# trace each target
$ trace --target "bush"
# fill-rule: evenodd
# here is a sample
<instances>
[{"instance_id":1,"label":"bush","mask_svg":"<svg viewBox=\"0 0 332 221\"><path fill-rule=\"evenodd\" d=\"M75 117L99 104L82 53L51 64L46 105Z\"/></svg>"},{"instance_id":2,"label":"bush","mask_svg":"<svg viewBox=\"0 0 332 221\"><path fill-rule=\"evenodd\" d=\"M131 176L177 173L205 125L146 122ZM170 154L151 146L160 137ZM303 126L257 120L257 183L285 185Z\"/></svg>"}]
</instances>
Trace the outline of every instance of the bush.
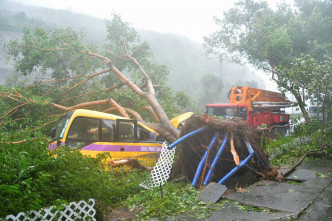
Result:
<instances>
[{"instance_id":1,"label":"bush","mask_svg":"<svg viewBox=\"0 0 332 221\"><path fill-rule=\"evenodd\" d=\"M145 178L141 174L135 173L129 176L124 176L124 173L119 173L115 175L113 172L106 171L102 163L105 156L101 155L96 159L86 157L81 154L79 150L71 151L65 147L48 153L46 138L40 134L36 134L34 140L29 140L23 143L16 144L0 143L0 218L4 218L7 215L34 210L73 201L86 200L93 197L97 202L97 213L102 214L110 206L117 204L121 199L125 199L130 194L136 193L140 190L139 183Z\"/></svg>"},{"instance_id":2,"label":"bush","mask_svg":"<svg viewBox=\"0 0 332 221\"><path fill-rule=\"evenodd\" d=\"M166 185L162 187L163 194L163 198L161 198L161 193L159 188L155 188L151 190L141 190L141 192L130 197L121 203L130 209L137 207L144 207L145 209L139 214L142 219L147 219L153 217L158 217L160 218L169 216L190 211L193 212L193 210L197 208L196 196L198 192L191 184L183 183L166 183Z\"/></svg>"},{"instance_id":3,"label":"bush","mask_svg":"<svg viewBox=\"0 0 332 221\"><path fill-rule=\"evenodd\" d=\"M271 161L275 165L288 164L292 164L309 151L314 150L320 150L323 145L331 143L332 128L330 127L323 131L319 129L319 125L315 124L311 126L308 126L304 124L300 124L295 130L291 136L285 137L279 136L278 139L270 140L266 146L266 149ZM326 145L323 149L322 153L314 155L323 158L332 159L332 146Z\"/></svg>"}]
</instances>

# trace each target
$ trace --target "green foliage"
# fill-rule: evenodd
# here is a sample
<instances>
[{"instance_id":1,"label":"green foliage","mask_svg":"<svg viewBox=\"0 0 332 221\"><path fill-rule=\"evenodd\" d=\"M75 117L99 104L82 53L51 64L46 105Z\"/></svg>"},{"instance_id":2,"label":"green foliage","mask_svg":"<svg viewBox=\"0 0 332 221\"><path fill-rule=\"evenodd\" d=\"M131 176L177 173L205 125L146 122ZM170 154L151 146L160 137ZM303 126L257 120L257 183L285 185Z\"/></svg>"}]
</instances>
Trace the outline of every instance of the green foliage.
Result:
<instances>
[{"instance_id":1,"label":"green foliage","mask_svg":"<svg viewBox=\"0 0 332 221\"><path fill-rule=\"evenodd\" d=\"M216 19L216 23L220 26L220 30L214 33L205 39L205 45L208 53L216 54L229 60L239 62L244 60L259 69L267 70L272 73L272 79L277 83L281 90L291 92L294 96L308 124L310 124L310 120L306 111L302 93L307 93L316 99L320 99L321 95L327 93L326 81L330 81L325 75L329 69L332 52L332 19L331 14L325 13L327 7L331 9L330 4L326 2L312 1L303 4L299 3L301 9L306 8L306 13L293 10L291 6L284 4L280 4L275 11L267 5L267 1L239 0L235 7L224 13L224 19ZM317 62L310 62L306 57L310 57ZM322 69L319 62L325 63L325 67ZM321 102L325 102L330 100L330 94L326 100ZM315 3L320 7L314 7ZM312 67L315 71L309 71ZM316 78L315 82L311 81ZM320 87L323 83L324 87ZM312 90L314 87L315 93Z\"/></svg>"},{"instance_id":2,"label":"green foliage","mask_svg":"<svg viewBox=\"0 0 332 221\"><path fill-rule=\"evenodd\" d=\"M314 124L310 126L303 124L299 124L295 129L294 133L290 136L284 137L279 135L278 139L271 140L267 142L266 149L267 152L270 157L271 163L274 165L288 164L292 164L296 163L299 158L309 151L313 151L317 150L317 154L312 155L324 158L331 159L332 155L332 146L327 145L323 148L322 152L318 151L323 147L324 144L329 144L332 133L331 128L326 129L328 130L323 131L319 129L319 124Z\"/></svg>"},{"instance_id":3,"label":"green foliage","mask_svg":"<svg viewBox=\"0 0 332 221\"><path fill-rule=\"evenodd\" d=\"M97 209L100 214L110 206L117 204L120 200L125 198L130 194L136 193L140 190L139 183L145 178L144 174L135 173L131 174L116 174L105 170L102 162L106 157L102 155L95 159L86 157L81 154L79 150L71 151L68 149L64 148L48 152L46 139L40 134L36 134L35 140L29 139L25 142L20 144L0 143L0 160L1 164L0 171L0 217L24 211L37 210L53 205L59 205L63 203L74 201L85 200L93 197L97 202ZM9 134L1 133L1 137Z\"/></svg>"},{"instance_id":4,"label":"green foliage","mask_svg":"<svg viewBox=\"0 0 332 221\"><path fill-rule=\"evenodd\" d=\"M128 207L130 209L137 207L144 207L145 209L139 214L142 219L147 219L152 217L156 217L163 218L167 216L174 215L185 212L192 211L196 208L196 196L198 192L191 184L181 183L168 183L162 187L163 193L163 198L161 198L160 188L155 188L151 190L144 190L130 197L123 202L123 205Z\"/></svg>"},{"instance_id":5,"label":"green foliage","mask_svg":"<svg viewBox=\"0 0 332 221\"><path fill-rule=\"evenodd\" d=\"M25 98L31 99L33 106L37 103L46 107L53 102L65 106L71 106L74 104L97 100L103 100L112 98L122 106L138 111L149 104L126 86L120 86L114 90L110 90L114 85L123 83L113 72L102 74L89 79L91 75L98 72L102 69L109 68L102 60L91 56L87 53L92 52L109 58L114 65L132 81L137 83L144 90L145 80L137 67L126 59L127 53L136 58L145 71L149 76L156 87L156 96L168 115L172 117L181 111L179 109L189 108L190 102L184 104L177 102L179 99L183 100L185 95L178 96L170 90L166 83L169 72L168 68L164 65L160 65L155 62L151 51L147 43L141 42L138 34L129 24L123 21L119 15L114 14L112 20L106 22L108 34L104 45L84 45L85 33L68 28L57 28L53 30L46 30L42 28L37 28L33 30L25 29L21 39L14 40L9 42L6 47L8 55L14 58L15 69L18 74L26 76L32 76L37 73L43 76L51 75L56 81L42 83L36 78L35 86L21 89L27 91ZM46 113L45 108L41 108L37 115L42 116ZM109 107L105 105L94 108L102 111ZM15 102L10 101L10 105L5 106L9 109L14 107ZM147 121L154 120L146 113L144 113ZM57 112L53 111L47 111L49 115Z\"/></svg>"},{"instance_id":6,"label":"green foliage","mask_svg":"<svg viewBox=\"0 0 332 221\"><path fill-rule=\"evenodd\" d=\"M80 39L83 40L84 36L83 32L76 32L70 28L62 29L57 29L48 31L43 28L37 28L32 31L26 27L23 31L23 36L21 40L10 41L7 47L7 54L15 59L15 69L25 76L37 71L45 74L48 70L52 69L52 75L55 79L59 79L67 77L74 73L81 74L81 75L94 70L101 65L98 60L90 59L90 57L84 54L86 48L81 44Z\"/></svg>"}]
</instances>

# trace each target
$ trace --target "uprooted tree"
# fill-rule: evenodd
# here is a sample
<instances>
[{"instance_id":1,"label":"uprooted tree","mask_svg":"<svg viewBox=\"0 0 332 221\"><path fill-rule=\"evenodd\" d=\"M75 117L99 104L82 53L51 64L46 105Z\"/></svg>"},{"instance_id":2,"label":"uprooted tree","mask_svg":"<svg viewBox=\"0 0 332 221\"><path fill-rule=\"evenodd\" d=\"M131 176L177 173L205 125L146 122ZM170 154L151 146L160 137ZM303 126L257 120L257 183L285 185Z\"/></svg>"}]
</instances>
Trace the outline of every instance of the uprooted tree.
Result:
<instances>
[{"instance_id":1,"label":"uprooted tree","mask_svg":"<svg viewBox=\"0 0 332 221\"><path fill-rule=\"evenodd\" d=\"M165 84L167 69L163 66L158 65L153 61L151 52L146 43L141 43L137 34L127 23L123 22L117 14L113 19L107 22L107 40L103 46L84 44L84 34L70 29L58 29L47 31L39 27L32 31L24 29L23 38L7 43L7 53L14 58L15 69L19 77L24 76L33 78L35 82L22 87L6 88L0 94L4 103L1 110L0 123L7 123L34 118L25 124L34 126L39 120L43 120L42 127L56 119L56 115L79 108L91 108L105 112L116 111L126 117L132 117L154 129L170 142L177 140L181 136L180 131L170 124L168 114L174 114L176 110L174 106L176 102L187 104L188 99L181 94L175 98ZM231 139L230 144L235 143L225 151L229 158L225 161L229 168L238 165L239 158L248 154L243 141L251 141L255 143L256 150L260 152L265 160L267 160L257 141L257 133L251 133L252 130L240 122L220 120L212 125L209 117L203 115L199 117L200 126L210 126L209 132L197 138L201 141L191 144L189 148L181 148L178 161L190 163L191 169L179 175L184 175L191 179L192 169L197 166L199 159L207 147L205 141L211 135L211 131L220 130L234 134ZM263 168L259 166L256 157L252 162L252 168L255 175L266 178L268 173L275 171L272 167ZM175 173L189 168L187 164L175 163ZM142 116L136 110L144 110L148 121L144 121ZM279 179L280 174L276 173L271 179ZM193 161L187 157L196 156L197 160ZM195 128L195 120L194 125L188 124L187 128ZM219 178L220 174L215 173L215 179ZM152 118L157 123L150 123ZM219 164L219 168L226 166ZM47 122L47 118L53 120ZM220 171L217 167L215 171Z\"/></svg>"},{"instance_id":2,"label":"uprooted tree","mask_svg":"<svg viewBox=\"0 0 332 221\"><path fill-rule=\"evenodd\" d=\"M145 42L141 42L136 32L126 23L121 20L120 16L114 15L113 19L107 22L107 29L108 33L106 42L101 46L84 44L84 34L70 29L58 29L47 31L39 27L32 31L25 29L21 39L10 41L7 45L7 52L14 60L15 69L19 77L25 76L34 78L36 84L26 86L21 89L17 88L1 92L1 97L8 98L13 106L9 109L4 108L0 121L10 120L9 116L19 116L20 112L27 111L26 105L36 105L50 107L64 111L70 111L77 108L92 108L104 111L118 111L124 116L130 116L142 122L143 118L136 110L145 110L145 116L152 121L148 115L152 115L157 123L145 123L157 131L170 141L176 140L179 136L179 131L171 125L167 114L174 115L176 111L175 105L165 105L169 103L175 103L178 98L187 101L183 103L189 103L187 98L180 93L176 98L165 84L166 77L168 72L165 66L159 65L154 62L149 47ZM39 112L40 115L46 115L53 111ZM40 75L44 80L40 82ZM114 108L109 108L110 104Z\"/></svg>"}]
</instances>

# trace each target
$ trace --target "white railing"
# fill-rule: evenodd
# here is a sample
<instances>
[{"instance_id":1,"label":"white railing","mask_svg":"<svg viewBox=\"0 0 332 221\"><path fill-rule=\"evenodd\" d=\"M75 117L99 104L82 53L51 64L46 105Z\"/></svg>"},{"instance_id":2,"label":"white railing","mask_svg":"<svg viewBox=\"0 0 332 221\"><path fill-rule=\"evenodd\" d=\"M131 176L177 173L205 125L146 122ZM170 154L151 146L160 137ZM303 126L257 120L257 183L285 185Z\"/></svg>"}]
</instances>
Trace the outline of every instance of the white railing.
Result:
<instances>
[{"instance_id":1,"label":"white railing","mask_svg":"<svg viewBox=\"0 0 332 221\"><path fill-rule=\"evenodd\" d=\"M52 221L59 220L63 221L86 220L90 220L95 221L96 219L94 218L96 213L95 208L94 210L95 200L90 198L88 202L82 200L77 203L72 201L69 205L63 204L64 208L60 211L53 206L36 211L32 210L27 214L22 212L16 215L17 216L11 215L6 216L5 220L12 221L30 221L43 220Z\"/></svg>"}]
</instances>

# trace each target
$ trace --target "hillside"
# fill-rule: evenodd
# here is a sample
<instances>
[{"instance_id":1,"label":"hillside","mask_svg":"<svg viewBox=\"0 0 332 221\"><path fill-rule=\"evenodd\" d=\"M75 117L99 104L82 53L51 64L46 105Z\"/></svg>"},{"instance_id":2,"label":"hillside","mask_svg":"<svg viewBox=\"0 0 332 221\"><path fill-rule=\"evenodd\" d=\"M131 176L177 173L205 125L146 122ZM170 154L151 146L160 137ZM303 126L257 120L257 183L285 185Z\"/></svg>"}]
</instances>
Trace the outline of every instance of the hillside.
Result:
<instances>
[{"instance_id":1,"label":"hillside","mask_svg":"<svg viewBox=\"0 0 332 221\"><path fill-rule=\"evenodd\" d=\"M182 36L171 34L159 33L147 30L137 30L140 34L143 41L148 41L158 63L167 65L170 71L168 82L171 88L178 91L183 91L191 97L195 101L199 100L203 92L201 81L202 77L207 74L214 74L218 76L222 73L225 87L224 91L229 90L232 86L242 84L249 82L262 88L266 88L264 82L246 68L238 65L225 63L220 64L218 59L207 59L204 55L204 51L201 44L191 41L187 38ZM0 0L0 40L1 48L5 41L19 37L23 24L31 28L38 26L49 27L60 26L65 27L69 26L75 29L82 29L86 31L88 41L95 42L102 42L106 34L106 30L103 19L99 19L88 15L75 13L68 10L56 10L52 9L28 6L3 0ZM4 50L2 49L0 55L0 83L5 83L7 76L13 72L13 67L6 63ZM15 22L15 17L17 17L21 20ZM8 21L12 23L8 27Z\"/></svg>"}]
</instances>

